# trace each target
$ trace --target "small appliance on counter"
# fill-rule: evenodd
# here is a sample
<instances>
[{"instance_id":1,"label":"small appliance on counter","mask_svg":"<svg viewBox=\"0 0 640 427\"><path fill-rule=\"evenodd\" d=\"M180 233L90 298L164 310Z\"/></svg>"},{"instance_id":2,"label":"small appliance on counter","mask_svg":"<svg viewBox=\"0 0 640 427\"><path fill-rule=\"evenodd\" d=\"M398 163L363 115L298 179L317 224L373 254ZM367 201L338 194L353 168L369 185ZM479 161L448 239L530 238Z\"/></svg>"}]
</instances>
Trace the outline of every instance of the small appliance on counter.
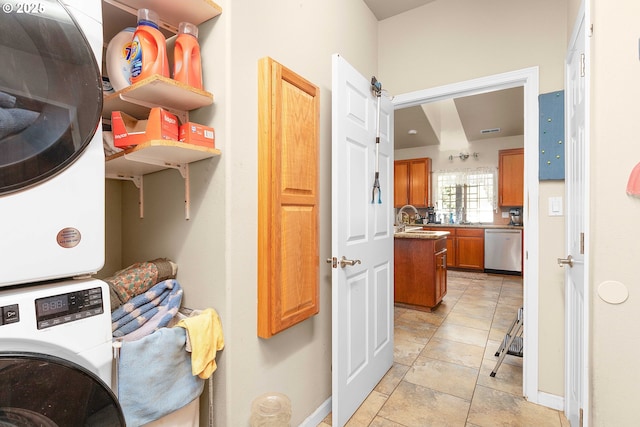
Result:
<instances>
[{"instance_id":1,"label":"small appliance on counter","mask_svg":"<svg viewBox=\"0 0 640 427\"><path fill-rule=\"evenodd\" d=\"M436 213L434 207L430 206L431 207L427 207L427 217L428 223L434 224L440 223L437 219Z\"/></svg>"},{"instance_id":2,"label":"small appliance on counter","mask_svg":"<svg viewBox=\"0 0 640 427\"><path fill-rule=\"evenodd\" d=\"M513 208L509 210L510 217L510 221L509 225L516 226L522 226L521 209L519 208Z\"/></svg>"}]
</instances>

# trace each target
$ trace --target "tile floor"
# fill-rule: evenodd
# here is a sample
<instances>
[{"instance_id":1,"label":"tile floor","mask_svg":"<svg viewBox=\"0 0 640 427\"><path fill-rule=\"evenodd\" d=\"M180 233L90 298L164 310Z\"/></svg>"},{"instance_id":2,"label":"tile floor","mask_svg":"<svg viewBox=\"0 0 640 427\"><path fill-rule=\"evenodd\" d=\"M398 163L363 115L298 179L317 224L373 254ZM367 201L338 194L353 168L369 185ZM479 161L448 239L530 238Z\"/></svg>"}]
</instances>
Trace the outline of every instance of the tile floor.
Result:
<instances>
[{"instance_id":1,"label":"tile floor","mask_svg":"<svg viewBox=\"0 0 640 427\"><path fill-rule=\"evenodd\" d=\"M489 375L498 359L494 355L522 304L522 281L520 277L449 271L448 280L448 291L442 303L431 313L395 307L395 335L394 364L348 422L346 427L424 427L428 426L467 427L524 426L568 427L569 423L561 412L527 402L522 396L522 357L507 356L494 378ZM318 427L331 427L330 413Z\"/></svg>"}]
</instances>

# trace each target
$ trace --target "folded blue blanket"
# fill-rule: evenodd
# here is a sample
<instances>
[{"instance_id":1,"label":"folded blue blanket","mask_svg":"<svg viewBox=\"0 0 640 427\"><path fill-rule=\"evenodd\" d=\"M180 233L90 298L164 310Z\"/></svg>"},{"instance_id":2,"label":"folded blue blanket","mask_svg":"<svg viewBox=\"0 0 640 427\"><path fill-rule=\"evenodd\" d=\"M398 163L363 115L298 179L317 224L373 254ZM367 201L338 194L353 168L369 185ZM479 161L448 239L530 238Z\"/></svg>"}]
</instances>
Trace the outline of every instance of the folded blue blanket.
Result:
<instances>
[{"instance_id":1,"label":"folded blue blanket","mask_svg":"<svg viewBox=\"0 0 640 427\"><path fill-rule=\"evenodd\" d=\"M178 311L181 303L183 292L176 279L169 279L158 283L145 292L136 296L112 312L112 325L113 337L125 337L131 334L135 334L135 339L138 339L168 325Z\"/></svg>"},{"instance_id":2,"label":"folded blue blanket","mask_svg":"<svg viewBox=\"0 0 640 427\"><path fill-rule=\"evenodd\" d=\"M160 418L183 407L201 395L204 385L204 380L192 375L191 356L185 349L186 331L182 328L162 328L136 341L122 343L118 368L118 399L121 405L127 426L140 426Z\"/></svg>"}]
</instances>

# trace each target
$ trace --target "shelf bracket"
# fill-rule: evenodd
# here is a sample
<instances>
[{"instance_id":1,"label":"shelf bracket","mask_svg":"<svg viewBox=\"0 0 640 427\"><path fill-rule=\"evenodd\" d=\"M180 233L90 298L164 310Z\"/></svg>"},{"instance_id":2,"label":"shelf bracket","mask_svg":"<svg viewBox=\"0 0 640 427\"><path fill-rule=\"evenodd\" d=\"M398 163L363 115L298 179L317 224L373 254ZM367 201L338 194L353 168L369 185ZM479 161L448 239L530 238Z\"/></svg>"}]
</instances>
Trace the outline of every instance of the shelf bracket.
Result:
<instances>
[{"instance_id":1,"label":"shelf bracket","mask_svg":"<svg viewBox=\"0 0 640 427\"><path fill-rule=\"evenodd\" d=\"M110 179L124 180L131 181L138 188L139 192L139 216L141 219L144 218L144 195L143 180L143 176L138 176L118 174L106 174L106 177Z\"/></svg>"},{"instance_id":2,"label":"shelf bracket","mask_svg":"<svg viewBox=\"0 0 640 427\"><path fill-rule=\"evenodd\" d=\"M185 219L188 220L190 219L190 181L189 166L189 162L184 164L180 164L178 169L180 173L184 180L185 188L184 192L185 196Z\"/></svg>"},{"instance_id":3,"label":"shelf bracket","mask_svg":"<svg viewBox=\"0 0 640 427\"><path fill-rule=\"evenodd\" d=\"M135 156L135 161L142 163L157 165L178 170L184 180L185 188L185 194L184 198L185 208L185 219L190 220L190 184L189 163L172 163L141 156L139 154ZM141 192L141 219L142 217L142 194ZM140 180L140 185L138 188L142 189L142 180ZM129 158L126 153L123 157Z\"/></svg>"}]
</instances>

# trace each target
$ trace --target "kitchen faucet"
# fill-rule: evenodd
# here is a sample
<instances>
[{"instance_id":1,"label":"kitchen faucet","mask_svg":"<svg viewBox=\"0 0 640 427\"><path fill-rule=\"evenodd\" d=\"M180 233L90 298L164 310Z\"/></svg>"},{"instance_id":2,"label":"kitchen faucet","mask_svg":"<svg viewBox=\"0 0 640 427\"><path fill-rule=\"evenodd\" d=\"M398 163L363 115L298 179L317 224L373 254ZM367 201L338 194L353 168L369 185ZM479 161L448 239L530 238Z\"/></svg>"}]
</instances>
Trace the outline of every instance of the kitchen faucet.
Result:
<instances>
[{"instance_id":1,"label":"kitchen faucet","mask_svg":"<svg viewBox=\"0 0 640 427\"><path fill-rule=\"evenodd\" d=\"M416 207L412 205L408 204L409 205L405 205L400 208L396 216L396 223L399 224L403 224L402 218L402 214L405 208L409 208L413 209L416 215L419 216L419 213Z\"/></svg>"}]
</instances>

